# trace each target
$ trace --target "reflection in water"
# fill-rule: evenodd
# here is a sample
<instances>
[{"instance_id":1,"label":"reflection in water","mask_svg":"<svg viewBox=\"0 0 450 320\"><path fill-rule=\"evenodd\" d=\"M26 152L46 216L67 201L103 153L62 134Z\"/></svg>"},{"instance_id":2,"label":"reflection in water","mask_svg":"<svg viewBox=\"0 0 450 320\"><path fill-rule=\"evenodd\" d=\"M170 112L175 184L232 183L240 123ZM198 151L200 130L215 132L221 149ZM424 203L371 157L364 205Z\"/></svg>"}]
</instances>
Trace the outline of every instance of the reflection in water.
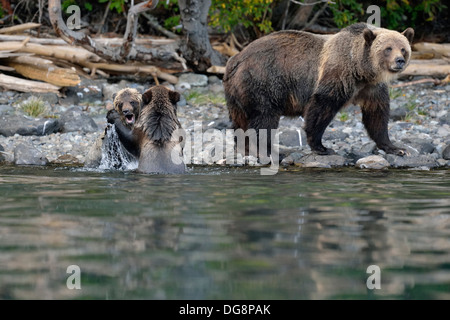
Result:
<instances>
[{"instance_id":1,"label":"reflection in water","mask_svg":"<svg viewBox=\"0 0 450 320\"><path fill-rule=\"evenodd\" d=\"M0 299L294 299L375 298L421 298L450 299L450 192L449 171L415 172L400 171L378 172L347 170L335 171L313 170L294 172L281 172L274 176L259 176L258 170L195 168L187 176L143 175L130 172L87 172L80 170L0 167ZM367 267L373 264L381 266L381 289L371 293L366 287ZM82 290L67 290L67 267L73 264L80 266Z\"/></svg>"}]
</instances>

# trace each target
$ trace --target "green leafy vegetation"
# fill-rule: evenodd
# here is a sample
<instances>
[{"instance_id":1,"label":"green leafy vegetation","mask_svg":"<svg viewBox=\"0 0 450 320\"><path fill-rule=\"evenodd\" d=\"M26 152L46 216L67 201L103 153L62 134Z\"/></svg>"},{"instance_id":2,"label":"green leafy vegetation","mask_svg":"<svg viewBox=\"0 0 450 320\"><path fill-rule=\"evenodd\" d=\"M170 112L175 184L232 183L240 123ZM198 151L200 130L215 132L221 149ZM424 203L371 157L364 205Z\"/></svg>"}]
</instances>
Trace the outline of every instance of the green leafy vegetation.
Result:
<instances>
[{"instance_id":1,"label":"green leafy vegetation","mask_svg":"<svg viewBox=\"0 0 450 320\"><path fill-rule=\"evenodd\" d=\"M48 108L46 107L45 103L42 99L35 97L31 97L31 98L24 102L20 105L20 109L26 114L32 117L38 117L43 115L48 112Z\"/></svg>"},{"instance_id":2,"label":"green leafy vegetation","mask_svg":"<svg viewBox=\"0 0 450 320\"><path fill-rule=\"evenodd\" d=\"M212 0L212 4L210 8L210 25L218 28L227 33L232 31L238 24L242 24L246 28L252 28L256 34L261 35L266 34L273 31L272 23L270 19L272 14L272 8L276 1L272 0Z\"/></svg>"},{"instance_id":3,"label":"green leafy vegetation","mask_svg":"<svg viewBox=\"0 0 450 320\"><path fill-rule=\"evenodd\" d=\"M411 0L385 0L373 1L341 0L329 5L332 11L334 21L340 29L356 22L366 21L368 15L364 10L370 5L375 5L379 6L381 11L382 27L395 30L403 30L409 27L416 27L419 21L423 21L430 22L434 20L438 12L448 9L440 0L427 0L423 1Z\"/></svg>"},{"instance_id":4,"label":"green leafy vegetation","mask_svg":"<svg viewBox=\"0 0 450 320\"><path fill-rule=\"evenodd\" d=\"M109 8L111 11L115 9L117 13L121 13L124 11L125 7L125 2L129 1L127 0L112 0L110 5ZM110 1L108 0L98 0L99 3L104 3Z\"/></svg>"},{"instance_id":5,"label":"green leafy vegetation","mask_svg":"<svg viewBox=\"0 0 450 320\"><path fill-rule=\"evenodd\" d=\"M347 112L340 112L338 116L338 119L342 122L346 122L349 118L349 116Z\"/></svg>"},{"instance_id":6,"label":"green leafy vegetation","mask_svg":"<svg viewBox=\"0 0 450 320\"><path fill-rule=\"evenodd\" d=\"M223 95L211 93L209 92L205 94L195 90L191 90L186 96L186 100L190 103L196 105L203 105L207 104L220 105L225 105L226 103L225 97Z\"/></svg>"},{"instance_id":7,"label":"green leafy vegetation","mask_svg":"<svg viewBox=\"0 0 450 320\"><path fill-rule=\"evenodd\" d=\"M391 100L393 100L401 96L402 95L402 91L399 89L389 87L389 96Z\"/></svg>"},{"instance_id":8,"label":"green leafy vegetation","mask_svg":"<svg viewBox=\"0 0 450 320\"><path fill-rule=\"evenodd\" d=\"M342 28L357 22L361 21L361 16L364 16L365 13L362 5L360 1L350 0L344 0L340 1L337 1L333 4L329 4L333 14L333 19L337 26L337 27Z\"/></svg>"}]
</instances>

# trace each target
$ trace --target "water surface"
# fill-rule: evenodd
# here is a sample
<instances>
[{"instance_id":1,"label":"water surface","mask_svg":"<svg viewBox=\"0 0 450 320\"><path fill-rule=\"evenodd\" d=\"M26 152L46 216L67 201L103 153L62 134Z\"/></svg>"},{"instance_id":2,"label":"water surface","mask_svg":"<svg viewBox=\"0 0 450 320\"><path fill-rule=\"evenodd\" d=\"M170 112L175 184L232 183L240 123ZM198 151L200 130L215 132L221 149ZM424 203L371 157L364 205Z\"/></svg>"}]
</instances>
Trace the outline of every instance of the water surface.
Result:
<instances>
[{"instance_id":1,"label":"water surface","mask_svg":"<svg viewBox=\"0 0 450 320\"><path fill-rule=\"evenodd\" d=\"M393 170L378 172L351 169L329 170L312 169L278 173L273 176L261 176L256 168L193 168L187 175L147 175L130 172L91 172L78 169L0 166L0 299L352 299L450 299L450 170L439 170L426 172ZM381 269L381 290L368 290L366 268L375 264ZM81 290L69 290L66 285L69 265L78 265L81 271Z\"/></svg>"}]
</instances>

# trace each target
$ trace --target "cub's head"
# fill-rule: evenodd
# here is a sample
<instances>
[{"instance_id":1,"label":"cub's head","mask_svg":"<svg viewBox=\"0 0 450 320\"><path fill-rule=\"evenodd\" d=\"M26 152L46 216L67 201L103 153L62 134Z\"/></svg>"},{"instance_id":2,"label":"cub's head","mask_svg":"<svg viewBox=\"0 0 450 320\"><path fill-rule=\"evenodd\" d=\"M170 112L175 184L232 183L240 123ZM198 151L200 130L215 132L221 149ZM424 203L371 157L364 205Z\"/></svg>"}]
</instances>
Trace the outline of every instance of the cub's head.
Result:
<instances>
[{"instance_id":1,"label":"cub's head","mask_svg":"<svg viewBox=\"0 0 450 320\"><path fill-rule=\"evenodd\" d=\"M177 103L180 99L180 94L177 92L169 89L162 85L158 85L150 88L142 95L142 100L144 108L148 108L153 109L160 112L165 113L172 111L176 114Z\"/></svg>"},{"instance_id":2,"label":"cub's head","mask_svg":"<svg viewBox=\"0 0 450 320\"><path fill-rule=\"evenodd\" d=\"M135 89L130 88L126 88L119 91L118 93L113 95L114 108L119 114L121 118L123 124L130 128L132 128L135 123L138 119L141 108L142 102L142 97L140 93Z\"/></svg>"},{"instance_id":3,"label":"cub's head","mask_svg":"<svg viewBox=\"0 0 450 320\"><path fill-rule=\"evenodd\" d=\"M388 82L393 79L402 71L407 67L411 56L411 45L414 35L414 31L412 28L408 28L401 33L383 28L366 28L363 32L365 43L365 45L370 47L370 54L375 71L377 74L380 81L384 82Z\"/></svg>"},{"instance_id":4,"label":"cub's head","mask_svg":"<svg viewBox=\"0 0 450 320\"><path fill-rule=\"evenodd\" d=\"M160 85L149 88L142 96L143 106L140 119L136 125L136 127L143 131L150 140L162 142L170 141L173 132L177 129L181 127L177 117L177 103L180 99L180 95L178 92L170 90L164 86Z\"/></svg>"}]
</instances>

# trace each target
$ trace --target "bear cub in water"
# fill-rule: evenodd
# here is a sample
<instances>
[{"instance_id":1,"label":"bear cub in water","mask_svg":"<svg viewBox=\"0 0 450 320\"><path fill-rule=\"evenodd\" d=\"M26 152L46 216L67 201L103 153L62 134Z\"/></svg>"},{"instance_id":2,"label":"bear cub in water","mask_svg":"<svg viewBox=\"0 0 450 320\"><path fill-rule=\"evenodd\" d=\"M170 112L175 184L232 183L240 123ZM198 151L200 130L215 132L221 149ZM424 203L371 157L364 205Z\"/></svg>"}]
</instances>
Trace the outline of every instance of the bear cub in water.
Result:
<instances>
[{"instance_id":1,"label":"bear cub in water","mask_svg":"<svg viewBox=\"0 0 450 320\"><path fill-rule=\"evenodd\" d=\"M104 160L109 161L113 168L120 169L127 167L127 164L136 161L135 157L124 149L122 145L114 143L109 137L109 129L110 131L112 126L108 125L103 132L91 147L86 157L85 166L91 168L99 167ZM114 109L117 113L120 120L124 126L131 130L139 116L142 103L142 94L135 89L131 88L126 88L121 90L113 95L113 103Z\"/></svg>"},{"instance_id":2,"label":"bear cub in water","mask_svg":"<svg viewBox=\"0 0 450 320\"><path fill-rule=\"evenodd\" d=\"M114 124L118 135L121 142L128 151L139 159L138 171L144 173L184 173L186 169L183 159L183 147L180 139L173 139L172 137L176 130L182 128L176 114L176 105L180 98L180 94L165 87L159 85L148 89L142 96L142 109L136 122L132 128L125 126L121 120L118 112L114 110L109 111L107 115L108 122Z\"/></svg>"}]
</instances>

